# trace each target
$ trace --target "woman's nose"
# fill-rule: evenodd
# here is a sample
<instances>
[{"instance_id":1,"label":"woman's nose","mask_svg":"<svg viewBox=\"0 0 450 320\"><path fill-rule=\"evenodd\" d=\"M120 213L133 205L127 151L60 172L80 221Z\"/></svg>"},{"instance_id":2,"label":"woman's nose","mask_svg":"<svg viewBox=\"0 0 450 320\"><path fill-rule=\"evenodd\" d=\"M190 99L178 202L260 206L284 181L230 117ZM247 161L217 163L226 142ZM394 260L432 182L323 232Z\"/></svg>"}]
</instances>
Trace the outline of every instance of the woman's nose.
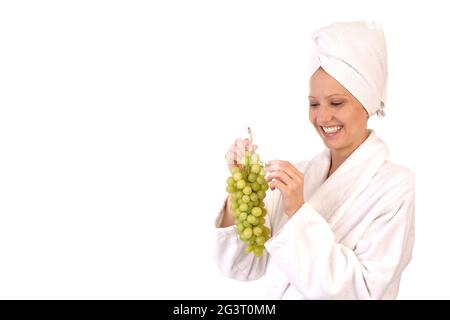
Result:
<instances>
[{"instance_id":1,"label":"woman's nose","mask_svg":"<svg viewBox=\"0 0 450 320\"><path fill-rule=\"evenodd\" d=\"M325 123L329 122L332 118L332 114L324 107L320 107L317 111L317 121L320 123Z\"/></svg>"}]
</instances>

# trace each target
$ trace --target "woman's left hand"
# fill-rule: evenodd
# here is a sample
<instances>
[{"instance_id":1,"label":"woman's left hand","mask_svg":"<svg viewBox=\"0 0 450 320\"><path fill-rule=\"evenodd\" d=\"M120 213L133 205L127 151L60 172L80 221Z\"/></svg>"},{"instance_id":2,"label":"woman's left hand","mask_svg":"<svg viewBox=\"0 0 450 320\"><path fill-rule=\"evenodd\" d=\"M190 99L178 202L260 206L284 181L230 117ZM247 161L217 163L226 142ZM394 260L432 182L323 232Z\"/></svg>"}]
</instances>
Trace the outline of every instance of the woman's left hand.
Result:
<instances>
[{"instance_id":1,"label":"woman's left hand","mask_svg":"<svg viewBox=\"0 0 450 320\"><path fill-rule=\"evenodd\" d=\"M274 190L276 188L280 190L283 200L283 207L284 211L290 218L304 203L304 174L289 162L280 160L266 161L265 171L269 173L265 180L269 183L270 190Z\"/></svg>"}]
</instances>

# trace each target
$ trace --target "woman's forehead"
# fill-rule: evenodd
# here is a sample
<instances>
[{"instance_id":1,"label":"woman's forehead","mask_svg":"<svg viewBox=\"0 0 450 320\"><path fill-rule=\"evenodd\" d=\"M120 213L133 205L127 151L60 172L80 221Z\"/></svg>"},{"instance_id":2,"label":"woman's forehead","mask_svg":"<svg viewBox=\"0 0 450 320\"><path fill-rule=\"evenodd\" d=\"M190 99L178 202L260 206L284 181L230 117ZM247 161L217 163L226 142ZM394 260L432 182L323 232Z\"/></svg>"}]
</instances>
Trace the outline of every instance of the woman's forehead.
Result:
<instances>
[{"instance_id":1,"label":"woman's forehead","mask_svg":"<svg viewBox=\"0 0 450 320\"><path fill-rule=\"evenodd\" d=\"M319 97L330 98L337 95L344 96L349 96L349 91L341 84L324 70L320 68L310 77L310 96L308 96L312 98Z\"/></svg>"}]
</instances>

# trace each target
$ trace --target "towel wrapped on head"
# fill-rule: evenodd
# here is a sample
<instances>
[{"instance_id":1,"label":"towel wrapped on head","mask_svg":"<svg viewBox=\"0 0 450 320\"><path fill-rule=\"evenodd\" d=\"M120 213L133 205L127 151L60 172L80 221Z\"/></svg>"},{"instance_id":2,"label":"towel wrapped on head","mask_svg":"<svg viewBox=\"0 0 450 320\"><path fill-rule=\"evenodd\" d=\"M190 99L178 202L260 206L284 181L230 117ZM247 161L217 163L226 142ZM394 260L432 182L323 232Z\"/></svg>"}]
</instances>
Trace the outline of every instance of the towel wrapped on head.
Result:
<instances>
[{"instance_id":1,"label":"towel wrapped on head","mask_svg":"<svg viewBox=\"0 0 450 320\"><path fill-rule=\"evenodd\" d=\"M359 100L370 116L376 113L379 116L384 116L384 108L386 99L387 81L388 77L386 43L382 28L374 22L338 22L319 29L313 33L312 38L315 44L315 52L311 61L310 76L320 67L321 67L348 90L355 98Z\"/></svg>"}]
</instances>

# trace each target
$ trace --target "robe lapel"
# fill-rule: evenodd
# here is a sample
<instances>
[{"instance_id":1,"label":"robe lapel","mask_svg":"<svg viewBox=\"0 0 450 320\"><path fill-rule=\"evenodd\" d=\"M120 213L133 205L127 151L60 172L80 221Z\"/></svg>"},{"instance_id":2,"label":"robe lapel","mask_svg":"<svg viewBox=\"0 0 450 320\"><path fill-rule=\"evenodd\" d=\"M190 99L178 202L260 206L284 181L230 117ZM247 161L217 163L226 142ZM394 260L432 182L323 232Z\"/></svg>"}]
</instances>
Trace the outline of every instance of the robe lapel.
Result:
<instances>
[{"instance_id":1,"label":"robe lapel","mask_svg":"<svg viewBox=\"0 0 450 320\"><path fill-rule=\"evenodd\" d=\"M305 201L307 201L331 224L336 223L343 215L356 198L367 186L373 177L386 160L388 155L388 149L384 142L376 136L374 131L370 130L369 136L344 162L327 180L326 177L330 164L330 151L326 149L314 158L305 169L304 176L305 185L304 190Z\"/></svg>"}]
</instances>

